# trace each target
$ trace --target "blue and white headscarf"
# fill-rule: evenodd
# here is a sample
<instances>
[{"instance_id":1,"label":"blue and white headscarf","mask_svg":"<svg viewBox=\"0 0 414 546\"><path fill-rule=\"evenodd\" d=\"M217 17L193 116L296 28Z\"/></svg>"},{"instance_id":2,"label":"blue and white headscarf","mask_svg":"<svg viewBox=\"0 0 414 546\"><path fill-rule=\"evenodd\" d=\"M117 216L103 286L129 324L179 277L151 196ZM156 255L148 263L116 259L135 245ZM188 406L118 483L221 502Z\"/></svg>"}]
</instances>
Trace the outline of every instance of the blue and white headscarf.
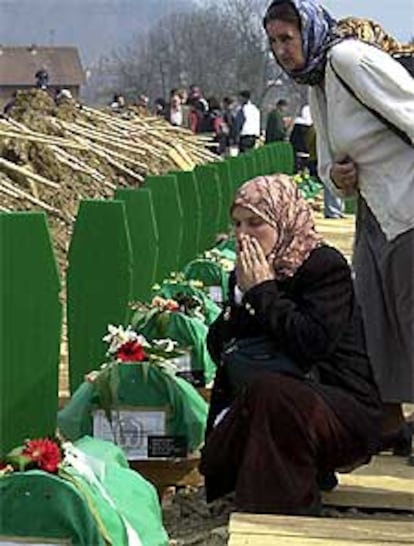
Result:
<instances>
[{"instance_id":1,"label":"blue and white headscarf","mask_svg":"<svg viewBox=\"0 0 414 546\"><path fill-rule=\"evenodd\" d=\"M289 2L296 10L301 21L302 43L306 63L302 70L286 71L286 73L298 83L312 85L319 83L323 78L327 52L330 46L341 40L335 32L336 26L336 20L317 2L313 0L275 0L270 5L268 10L279 3L284 3Z\"/></svg>"}]
</instances>

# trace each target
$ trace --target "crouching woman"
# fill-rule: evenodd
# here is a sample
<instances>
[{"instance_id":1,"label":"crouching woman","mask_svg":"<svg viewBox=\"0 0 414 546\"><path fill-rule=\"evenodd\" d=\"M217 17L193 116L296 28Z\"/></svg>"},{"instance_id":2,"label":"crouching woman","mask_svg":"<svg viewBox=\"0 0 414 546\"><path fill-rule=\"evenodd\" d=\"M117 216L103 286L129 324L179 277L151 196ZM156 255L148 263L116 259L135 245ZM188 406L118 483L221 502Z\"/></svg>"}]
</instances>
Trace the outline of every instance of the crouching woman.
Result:
<instances>
[{"instance_id":1,"label":"crouching woman","mask_svg":"<svg viewBox=\"0 0 414 546\"><path fill-rule=\"evenodd\" d=\"M382 406L367 355L361 317L354 293L350 269L344 257L335 249L325 244L316 232L310 208L289 176L283 175L256 178L246 183L237 191L231 210L237 241L237 264L230 280L229 301L223 312L210 327L207 341L209 350L218 367L212 398L200 468L205 477L208 502L233 491L238 510L258 513L319 514L321 481L336 470L350 469L367 462L378 449Z\"/></svg>"}]
</instances>

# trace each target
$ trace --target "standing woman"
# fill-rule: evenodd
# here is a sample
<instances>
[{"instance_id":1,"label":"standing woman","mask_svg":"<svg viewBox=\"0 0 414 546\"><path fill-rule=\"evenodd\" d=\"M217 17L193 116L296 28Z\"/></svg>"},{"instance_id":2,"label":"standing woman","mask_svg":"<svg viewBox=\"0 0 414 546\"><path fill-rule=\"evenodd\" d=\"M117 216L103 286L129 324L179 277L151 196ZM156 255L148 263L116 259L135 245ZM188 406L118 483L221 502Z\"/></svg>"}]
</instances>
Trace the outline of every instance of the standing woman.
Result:
<instances>
[{"instance_id":1,"label":"standing woman","mask_svg":"<svg viewBox=\"0 0 414 546\"><path fill-rule=\"evenodd\" d=\"M411 442L409 428L403 418L401 403L414 401L414 78L389 54L402 50L408 51L411 46L402 46L384 33L380 27L371 21L352 19L336 22L315 0L277 0L271 3L264 18L264 25L275 59L284 71L298 83L310 85L310 104L317 136L318 169L320 178L343 196L358 194L354 262L357 294L361 303L369 353L386 408L383 429L394 442L394 452L400 454L409 453Z\"/></svg>"}]
</instances>

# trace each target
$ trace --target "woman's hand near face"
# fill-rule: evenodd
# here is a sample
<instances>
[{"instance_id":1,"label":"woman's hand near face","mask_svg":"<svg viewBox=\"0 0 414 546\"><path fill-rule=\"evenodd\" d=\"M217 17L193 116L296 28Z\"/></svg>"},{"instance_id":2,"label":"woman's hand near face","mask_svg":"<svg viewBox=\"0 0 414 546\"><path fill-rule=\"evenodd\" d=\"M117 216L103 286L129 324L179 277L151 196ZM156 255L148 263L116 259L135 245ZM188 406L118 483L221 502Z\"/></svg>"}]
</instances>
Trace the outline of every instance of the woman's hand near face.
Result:
<instances>
[{"instance_id":1,"label":"woman's hand near face","mask_svg":"<svg viewBox=\"0 0 414 546\"><path fill-rule=\"evenodd\" d=\"M266 258L260 245L256 239L247 235L242 235L240 243L240 249L237 256L236 271L237 284L242 291L245 292L254 286L268 280L274 279L274 274Z\"/></svg>"},{"instance_id":2,"label":"woman's hand near face","mask_svg":"<svg viewBox=\"0 0 414 546\"><path fill-rule=\"evenodd\" d=\"M358 176L357 165L348 157L342 160L334 162L331 168L330 175L331 179L338 188L342 190L345 196L349 196L354 193L358 186Z\"/></svg>"}]
</instances>

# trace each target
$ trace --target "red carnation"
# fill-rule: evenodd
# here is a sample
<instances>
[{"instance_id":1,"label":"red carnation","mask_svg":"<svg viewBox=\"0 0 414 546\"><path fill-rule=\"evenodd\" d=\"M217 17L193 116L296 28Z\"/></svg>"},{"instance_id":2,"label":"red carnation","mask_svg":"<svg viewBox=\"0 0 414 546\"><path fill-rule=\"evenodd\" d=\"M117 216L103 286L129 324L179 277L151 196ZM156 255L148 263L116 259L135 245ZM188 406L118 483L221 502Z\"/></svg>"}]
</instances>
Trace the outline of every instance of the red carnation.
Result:
<instances>
[{"instance_id":1,"label":"red carnation","mask_svg":"<svg viewBox=\"0 0 414 546\"><path fill-rule=\"evenodd\" d=\"M60 447L53 441L48 439L35 439L33 440L28 440L25 444L22 454L28 457L37 464L38 468L47 472L56 473L58 469L58 466L62 459Z\"/></svg>"},{"instance_id":2,"label":"red carnation","mask_svg":"<svg viewBox=\"0 0 414 546\"><path fill-rule=\"evenodd\" d=\"M144 350L142 345L137 341L130 341L123 344L118 350L116 354L117 359L123 362L129 362L142 361L147 360L147 356Z\"/></svg>"}]
</instances>

